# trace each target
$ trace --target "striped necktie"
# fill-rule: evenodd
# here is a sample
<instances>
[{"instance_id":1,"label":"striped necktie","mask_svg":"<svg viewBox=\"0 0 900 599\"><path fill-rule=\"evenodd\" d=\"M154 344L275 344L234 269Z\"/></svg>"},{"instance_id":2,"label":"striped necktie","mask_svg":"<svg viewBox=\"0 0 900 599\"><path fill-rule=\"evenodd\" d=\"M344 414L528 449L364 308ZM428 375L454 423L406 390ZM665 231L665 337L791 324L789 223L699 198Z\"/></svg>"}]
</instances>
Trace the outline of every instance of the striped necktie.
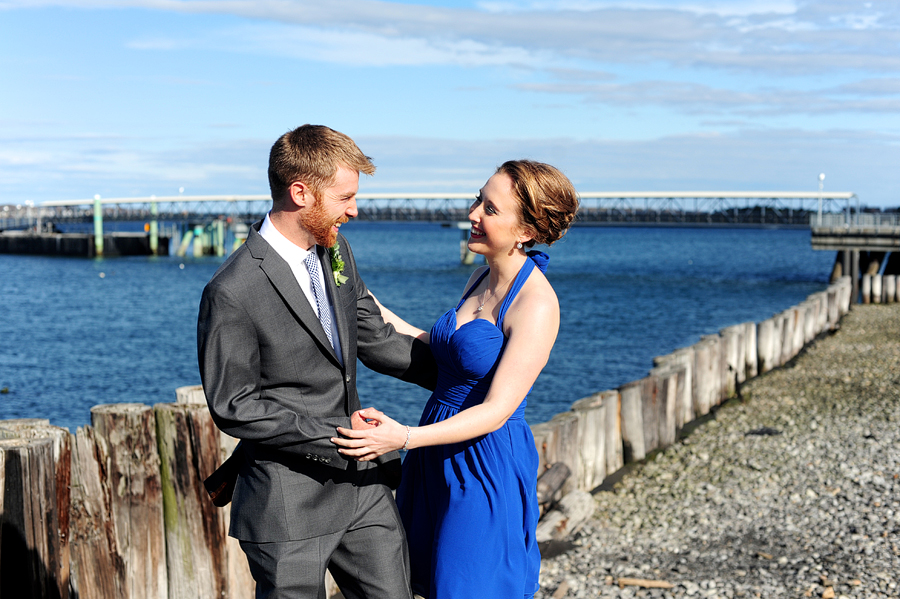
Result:
<instances>
[{"instance_id":1,"label":"striped necktie","mask_svg":"<svg viewBox=\"0 0 900 599\"><path fill-rule=\"evenodd\" d=\"M304 261L309 273L313 292L315 297L319 319L326 335L333 348L334 342L332 336L332 322L330 308L327 299L326 292L322 284L318 257L315 250L315 245L312 249Z\"/></svg>"}]
</instances>

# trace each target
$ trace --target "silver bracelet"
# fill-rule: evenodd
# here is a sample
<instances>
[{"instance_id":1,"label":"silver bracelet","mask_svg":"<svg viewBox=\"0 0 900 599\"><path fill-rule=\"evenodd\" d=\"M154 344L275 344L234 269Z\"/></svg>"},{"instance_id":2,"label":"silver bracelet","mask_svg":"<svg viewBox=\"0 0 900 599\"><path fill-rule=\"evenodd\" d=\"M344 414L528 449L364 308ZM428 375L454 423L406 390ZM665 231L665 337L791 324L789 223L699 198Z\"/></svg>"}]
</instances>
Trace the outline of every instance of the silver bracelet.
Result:
<instances>
[{"instance_id":1,"label":"silver bracelet","mask_svg":"<svg viewBox=\"0 0 900 599\"><path fill-rule=\"evenodd\" d=\"M407 433L406 440L402 448L402 450L407 450L408 445L410 440L410 436L411 430L409 425L406 425Z\"/></svg>"}]
</instances>

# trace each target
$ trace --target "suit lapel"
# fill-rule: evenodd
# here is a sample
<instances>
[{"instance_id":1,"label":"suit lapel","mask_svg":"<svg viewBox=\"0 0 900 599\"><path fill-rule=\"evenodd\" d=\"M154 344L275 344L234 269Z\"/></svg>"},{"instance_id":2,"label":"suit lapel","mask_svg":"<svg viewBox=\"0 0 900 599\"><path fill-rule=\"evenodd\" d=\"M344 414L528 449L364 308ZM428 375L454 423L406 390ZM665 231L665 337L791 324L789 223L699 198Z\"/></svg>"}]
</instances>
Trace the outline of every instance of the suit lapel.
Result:
<instances>
[{"instance_id":1,"label":"suit lapel","mask_svg":"<svg viewBox=\"0 0 900 599\"><path fill-rule=\"evenodd\" d=\"M299 285L289 265L258 233L258 227L254 225L251 230L246 242L251 254L260 261L260 267L266 274L272 285L301 324L318 342L336 364L340 366L333 348L326 335L319 319ZM325 277L326 283L330 275ZM330 272L330 265L326 273Z\"/></svg>"},{"instance_id":2,"label":"suit lapel","mask_svg":"<svg viewBox=\"0 0 900 599\"><path fill-rule=\"evenodd\" d=\"M317 245L317 249L323 271L328 294L333 304L336 323L342 354L343 362L345 366L350 358L348 354L349 344L347 340L349 332L349 317L344 307L342 298L334 278L330 255L327 250ZM355 323L355 312L354 314L354 325Z\"/></svg>"}]
</instances>

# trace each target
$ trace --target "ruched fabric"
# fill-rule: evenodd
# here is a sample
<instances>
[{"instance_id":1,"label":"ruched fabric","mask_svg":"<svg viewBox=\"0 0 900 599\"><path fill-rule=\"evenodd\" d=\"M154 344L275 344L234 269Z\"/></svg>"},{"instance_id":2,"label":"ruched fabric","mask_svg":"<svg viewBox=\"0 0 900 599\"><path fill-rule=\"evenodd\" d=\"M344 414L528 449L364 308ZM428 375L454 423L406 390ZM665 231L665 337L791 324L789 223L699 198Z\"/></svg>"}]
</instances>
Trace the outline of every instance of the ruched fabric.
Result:
<instances>
[{"instance_id":1,"label":"ruched fabric","mask_svg":"<svg viewBox=\"0 0 900 599\"><path fill-rule=\"evenodd\" d=\"M515 599L532 597L538 588L540 556L534 534L539 516L536 492L538 458L532 433L524 418L525 398L500 430L462 443L409 450L403 464L403 477L397 492L397 503L408 537L414 591L427 599ZM478 318L456 329L456 312L487 272L467 292L456 308L445 313L431 329L431 348L439 367L438 383L423 412L419 426L442 421L484 400L507 341L502 332L504 315L536 265L543 271L549 259L544 253L534 251L522 267L501 305L497 324Z\"/></svg>"}]
</instances>

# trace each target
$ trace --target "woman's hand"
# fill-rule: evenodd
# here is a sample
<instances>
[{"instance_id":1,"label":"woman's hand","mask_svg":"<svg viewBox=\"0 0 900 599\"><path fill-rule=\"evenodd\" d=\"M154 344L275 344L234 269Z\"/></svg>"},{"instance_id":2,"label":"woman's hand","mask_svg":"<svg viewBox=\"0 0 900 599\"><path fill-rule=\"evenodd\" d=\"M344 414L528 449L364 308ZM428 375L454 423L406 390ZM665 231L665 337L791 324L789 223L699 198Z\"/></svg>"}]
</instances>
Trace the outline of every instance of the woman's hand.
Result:
<instances>
[{"instance_id":1,"label":"woman's hand","mask_svg":"<svg viewBox=\"0 0 900 599\"><path fill-rule=\"evenodd\" d=\"M375 408L368 408L355 412L351 417L354 428L350 429L338 427L337 431L341 437L334 437L330 440L339 447L339 452L358 461L370 461L381 455L400 449L406 444L407 436L407 427L390 418ZM365 428L356 428L356 422L364 422Z\"/></svg>"}]
</instances>

